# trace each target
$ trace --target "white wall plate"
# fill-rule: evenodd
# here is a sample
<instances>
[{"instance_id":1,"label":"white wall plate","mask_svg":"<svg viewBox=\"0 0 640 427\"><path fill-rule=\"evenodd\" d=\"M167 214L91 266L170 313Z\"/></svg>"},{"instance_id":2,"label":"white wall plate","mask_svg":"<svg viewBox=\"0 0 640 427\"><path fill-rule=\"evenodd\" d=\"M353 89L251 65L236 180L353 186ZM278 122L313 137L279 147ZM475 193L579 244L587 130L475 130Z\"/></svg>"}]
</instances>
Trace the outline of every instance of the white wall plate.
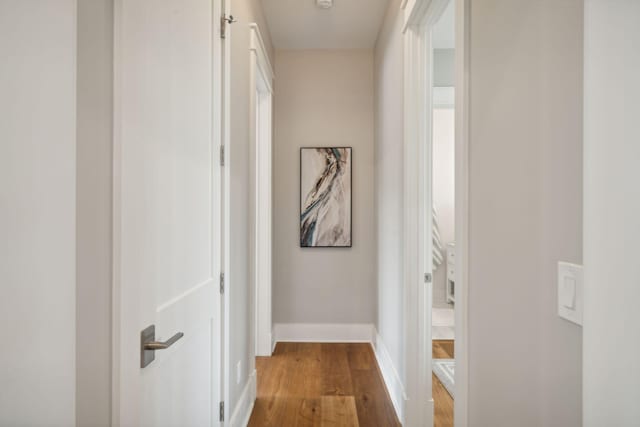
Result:
<instances>
[{"instance_id":1,"label":"white wall plate","mask_svg":"<svg viewBox=\"0 0 640 427\"><path fill-rule=\"evenodd\" d=\"M557 301L558 311L558 315L563 318L579 325L582 325L583 317L583 266L564 262L558 262L558 296Z\"/></svg>"}]
</instances>

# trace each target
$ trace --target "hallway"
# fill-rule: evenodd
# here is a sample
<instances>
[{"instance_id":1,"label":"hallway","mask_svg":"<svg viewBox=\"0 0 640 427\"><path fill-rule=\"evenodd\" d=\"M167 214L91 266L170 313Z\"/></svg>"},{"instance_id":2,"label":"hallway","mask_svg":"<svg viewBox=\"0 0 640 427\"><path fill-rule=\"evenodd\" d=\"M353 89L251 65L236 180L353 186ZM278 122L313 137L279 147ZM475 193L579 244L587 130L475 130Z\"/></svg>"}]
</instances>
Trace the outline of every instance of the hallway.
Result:
<instances>
[{"instance_id":1,"label":"hallway","mask_svg":"<svg viewBox=\"0 0 640 427\"><path fill-rule=\"evenodd\" d=\"M350 344L330 343L279 343L272 357L258 357L256 364L258 379L258 392L249 427L285 426L400 426L370 345L365 343ZM453 400L436 376L432 373L434 405L434 427L453 427ZM433 359L450 359L454 357L454 346L452 340L434 340L433 345Z\"/></svg>"},{"instance_id":2,"label":"hallway","mask_svg":"<svg viewBox=\"0 0 640 427\"><path fill-rule=\"evenodd\" d=\"M0 237L0 341L0 427L241 427L352 426L461 427L640 427L640 331L638 242L640 238L640 128L636 123L640 113L640 0L67 0L33 1L0 0Z\"/></svg>"},{"instance_id":3,"label":"hallway","mask_svg":"<svg viewBox=\"0 0 640 427\"><path fill-rule=\"evenodd\" d=\"M254 409L249 423L249 427L316 426L350 426L375 427L400 426L385 386L371 346L367 343L278 343L272 357L257 357L258 391Z\"/></svg>"}]
</instances>

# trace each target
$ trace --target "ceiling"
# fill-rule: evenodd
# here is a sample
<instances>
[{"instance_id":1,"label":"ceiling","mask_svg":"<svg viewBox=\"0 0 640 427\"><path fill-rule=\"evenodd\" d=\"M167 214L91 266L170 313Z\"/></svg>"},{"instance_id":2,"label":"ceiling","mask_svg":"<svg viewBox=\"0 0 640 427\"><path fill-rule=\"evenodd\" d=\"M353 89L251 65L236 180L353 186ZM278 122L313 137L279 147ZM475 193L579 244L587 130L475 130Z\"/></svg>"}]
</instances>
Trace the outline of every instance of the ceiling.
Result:
<instances>
[{"instance_id":1,"label":"ceiling","mask_svg":"<svg viewBox=\"0 0 640 427\"><path fill-rule=\"evenodd\" d=\"M273 44L276 49L346 49L373 48L387 8L388 0L335 0L332 9L321 9L316 6L316 0L262 0L264 10L268 24Z\"/></svg>"}]
</instances>

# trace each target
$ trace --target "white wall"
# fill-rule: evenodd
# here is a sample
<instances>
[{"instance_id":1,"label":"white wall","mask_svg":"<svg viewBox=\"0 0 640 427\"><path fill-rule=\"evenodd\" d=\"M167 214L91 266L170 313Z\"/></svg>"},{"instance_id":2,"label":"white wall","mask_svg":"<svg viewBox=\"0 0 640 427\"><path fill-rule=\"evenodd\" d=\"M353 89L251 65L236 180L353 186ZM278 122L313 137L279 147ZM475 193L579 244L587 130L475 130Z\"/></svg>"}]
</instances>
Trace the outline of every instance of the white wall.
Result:
<instances>
[{"instance_id":1,"label":"white wall","mask_svg":"<svg viewBox=\"0 0 640 427\"><path fill-rule=\"evenodd\" d=\"M66 0L53 2L4 1L0 3L0 117L0 234L0 279L2 289L0 304L0 343L0 425L75 426L75 299L76 295L75 266L76 114L76 1Z\"/></svg>"},{"instance_id":2,"label":"white wall","mask_svg":"<svg viewBox=\"0 0 640 427\"><path fill-rule=\"evenodd\" d=\"M306 51L276 51L274 163L273 302L273 323L374 323L376 310L374 203L374 165L373 52L369 50L310 50ZM353 248L300 248L299 239L300 182L299 167L300 147L347 146L353 147L352 173L352 204Z\"/></svg>"},{"instance_id":3,"label":"white wall","mask_svg":"<svg viewBox=\"0 0 640 427\"><path fill-rule=\"evenodd\" d=\"M229 297L230 323L230 384L230 396L226 397L226 411L229 416L234 412L239 397L255 367L255 355L253 316L254 285L251 275L252 267L250 233L253 221L253 201L250 195L252 188L252 170L254 166L250 138L251 114L250 107L250 23L256 22L260 27L268 53L272 55L272 50L268 28L264 19L261 0L235 0L230 3L230 12L238 21L229 26L229 35L225 42L230 49L231 62L230 85L230 143L226 149L228 154L226 166L230 168L231 176L230 208L233 215L228 219L231 230L230 249L230 271L226 271ZM236 379L236 366L239 361L242 366L241 378Z\"/></svg>"},{"instance_id":4,"label":"white wall","mask_svg":"<svg viewBox=\"0 0 640 427\"><path fill-rule=\"evenodd\" d=\"M433 112L433 143L432 147L433 165L433 203L437 213L440 236L443 247L443 263L434 271L433 292L433 306L440 308L452 307L446 302L446 285L447 267L446 254L447 244L455 241L455 114L455 110L451 108L435 108Z\"/></svg>"},{"instance_id":5,"label":"white wall","mask_svg":"<svg viewBox=\"0 0 640 427\"><path fill-rule=\"evenodd\" d=\"M95 0L78 2L77 131L77 244L76 354L77 364L76 384L77 390L76 421L79 426L111 426L111 263L112 185L113 73L113 0Z\"/></svg>"},{"instance_id":6,"label":"white wall","mask_svg":"<svg viewBox=\"0 0 640 427\"><path fill-rule=\"evenodd\" d=\"M584 159L584 262L585 266L584 313L584 393L583 410L585 427L593 427L607 425L624 427L637 426L640 419L640 370L637 365L640 350L640 321L638 306L640 299L640 265L637 260L637 243L640 239L640 193L639 188L640 132L638 128L640 85L638 78L640 71L640 3L632 0L587 0L585 4Z\"/></svg>"},{"instance_id":7,"label":"white wall","mask_svg":"<svg viewBox=\"0 0 640 427\"><path fill-rule=\"evenodd\" d=\"M469 310L469 417L471 426L581 426L582 331L579 327L556 316L556 286L557 260L582 263L582 90L583 0L539 0L491 0L473 2L470 11L470 185Z\"/></svg>"},{"instance_id":8,"label":"white wall","mask_svg":"<svg viewBox=\"0 0 640 427\"><path fill-rule=\"evenodd\" d=\"M375 92L376 96L375 109L375 179L376 183L375 206L376 218L378 290L377 294L378 308L377 329L388 350L391 359L402 380L405 380L403 325L403 240L403 136L404 86L403 73L404 53L403 40L401 32L403 19L400 10L400 0L391 0L375 50Z\"/></svg>"},{"instance_id":9,"label":"white wall","mask_svg":"<svg viewBox=\"0 0 640 427\"><path fill-rule=\"evenodd\" d=\"M434 65L433 84L436 87L453 87L455 84L455 49L434 49L433 56Z\"/></svg>"}]
</instances>

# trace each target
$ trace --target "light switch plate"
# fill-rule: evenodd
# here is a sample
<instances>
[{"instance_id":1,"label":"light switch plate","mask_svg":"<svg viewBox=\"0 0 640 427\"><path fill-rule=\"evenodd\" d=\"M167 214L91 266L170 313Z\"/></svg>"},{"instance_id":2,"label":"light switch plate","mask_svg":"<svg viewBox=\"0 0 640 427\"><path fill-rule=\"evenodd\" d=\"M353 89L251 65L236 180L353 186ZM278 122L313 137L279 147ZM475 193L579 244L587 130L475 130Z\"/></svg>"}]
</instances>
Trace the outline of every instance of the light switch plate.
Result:
<instances>
[{"instance_id":1,"label":"light switch plate","mask_svg":"<svg viewBox=\"0 0 640 427\"><path fill-rule=\"evenodd\" d=\"M557 304L558 308L558 315L563 318L579 325L582 325L583 315L583 266L564 262L558 262L558 280L557 284L558 290Z\"/></svg>"}]
</instances>

